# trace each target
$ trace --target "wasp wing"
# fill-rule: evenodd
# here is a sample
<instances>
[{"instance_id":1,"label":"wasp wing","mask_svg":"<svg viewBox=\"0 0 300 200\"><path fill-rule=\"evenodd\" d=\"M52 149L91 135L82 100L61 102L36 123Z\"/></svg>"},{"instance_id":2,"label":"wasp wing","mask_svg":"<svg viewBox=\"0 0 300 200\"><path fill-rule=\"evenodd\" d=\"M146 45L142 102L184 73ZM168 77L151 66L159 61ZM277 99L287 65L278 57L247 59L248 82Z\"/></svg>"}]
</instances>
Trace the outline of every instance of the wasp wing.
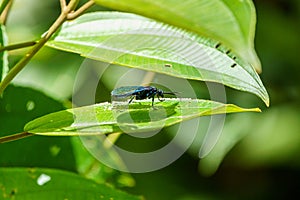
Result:
<instances>
[{"instance_id":1,"label":"wasp wing","mask_svg":"<svg viewBox=\"0 0 300 200\"><path fill-rule=\"evenodd\" d=\"M111 94L112 98L115 99L120 99L129 97L133 95L133 93L137 92L142 86L126 86L118 88L117 88L112 91Z\"/></svg>"}]
</instances>

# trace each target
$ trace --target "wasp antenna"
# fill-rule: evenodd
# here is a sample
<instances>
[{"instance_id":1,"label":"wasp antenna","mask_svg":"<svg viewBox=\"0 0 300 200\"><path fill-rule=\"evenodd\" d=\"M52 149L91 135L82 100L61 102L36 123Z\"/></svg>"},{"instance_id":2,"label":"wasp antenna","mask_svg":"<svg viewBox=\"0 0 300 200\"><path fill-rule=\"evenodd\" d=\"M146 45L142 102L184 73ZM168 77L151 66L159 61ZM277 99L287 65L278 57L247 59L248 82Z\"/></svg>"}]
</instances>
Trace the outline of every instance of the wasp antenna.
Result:
<instances>
[{"instance_id":1,"label":"wasp antenna","mask_svg":"<svg viewBox=\"0 0 300 200\"><path fill-rule=\"evenodd\" d=\"M163 94L167 94L174 95L176 94L173 92L163 92Z\"/></svg>"},{"instance_id":2,"label":"wasp antenna","mask_svg":"<svg viewBox=\"0 0 300 200\"><path fill-rule=\"evenodd\" d=\"M179 92L164 92L164 94L168 94L173 95L179 94Z\"/></svg>"}]
</instances>

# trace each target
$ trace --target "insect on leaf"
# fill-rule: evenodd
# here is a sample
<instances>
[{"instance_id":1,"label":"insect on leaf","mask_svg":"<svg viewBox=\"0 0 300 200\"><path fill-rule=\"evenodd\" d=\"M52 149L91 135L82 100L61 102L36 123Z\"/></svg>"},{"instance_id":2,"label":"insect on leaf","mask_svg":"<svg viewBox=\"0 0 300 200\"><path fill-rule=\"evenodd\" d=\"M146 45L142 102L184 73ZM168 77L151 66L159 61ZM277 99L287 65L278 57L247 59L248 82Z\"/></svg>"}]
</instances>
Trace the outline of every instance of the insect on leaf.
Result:
<instances>
[{"instance_id":1,"label":"insect on leaf","mask_svg":"<svg viewBox=\"0 0 300 200\"><path fill-rule=\"evenodd\" d=\"M125 110L124 107L116 107L109 103L103 103L70 109L49 114L33 120L25 125L24 130L31 133L42 135L56 136L77 135L88 135L107 134L126 131L129 132L142 132L160 129L163 127L170 126L180 122L202 116L226 113L245 112L260 112L260 109L256 108L250 109L241 108L231 104L224 104L207 100L187 99L166 99L162 102L156 102L153 109L151 105L151 100L140 100L139 103L131 103Z\"/></svg>"}]
</instances>

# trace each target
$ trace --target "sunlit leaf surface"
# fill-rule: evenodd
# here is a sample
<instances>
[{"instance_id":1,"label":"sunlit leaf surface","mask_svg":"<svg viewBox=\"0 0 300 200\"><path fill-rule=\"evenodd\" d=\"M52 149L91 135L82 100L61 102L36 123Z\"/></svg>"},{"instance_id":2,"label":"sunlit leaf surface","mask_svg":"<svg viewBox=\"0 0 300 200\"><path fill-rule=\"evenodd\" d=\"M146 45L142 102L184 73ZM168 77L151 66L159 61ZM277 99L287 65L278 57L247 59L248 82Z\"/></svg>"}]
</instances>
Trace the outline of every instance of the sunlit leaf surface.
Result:
<instances>
[{"instance_id":1,"label":"sunlit leaf surface","mask_svg":"<svg viewBox=\"0 0 300 200\"><path fill-rule=\"evenodd\" d=\"M245 112L249 111L254 112L259 112L259 108L246 109L230 104L224 104L212 101L192 99L167 99L163 102L156 102L152 108L151 101L139 101L128 105L126 101L125 104L112 105L111 103L102 103L89 106L80 107L52 113L36 119L26 124L24 130L33 133L43 135L85 135L106 134L120 132L124 132L128 133L133 132L141 132L160 129L183 121L202 116L217 114L239 112Z\"/></svg>"},{"instance_id":2,"label":"sunlit leaf surface","mask_svg":"<svg viewBox=\"0 0 300 200\"><path fill-rule=\"evenodd\" d=\"M80 54L85 57L120 65L161 73L181 78L217 82L239 90L246 91L257 95L269 106L269 97L258 75L250 64L243 61L229 50L219 45L219 43L203 38L196 34L189 32L142 17L133 14L113 12L98 12L84 15L73 21L67 22L63 25L61 29L46 45L55 48Z\"/></svg>"},{"instance_id":3,"label":"sunlit leaf surface","mask_svg":"<svg viewBox=\"0 0 300 200\"><path fill-rule=\"evenodd\" d=\"M261 65L254 49L254 37L256 21L256 17L255 8L251 0L186 0L184 1L178 0L100 0L95 0L99 5L108 7L117 10L134 13L158 20L190 31L219 41L229 47L235 52L259 71L261 71Z\"/></svg>"}]
</instances>

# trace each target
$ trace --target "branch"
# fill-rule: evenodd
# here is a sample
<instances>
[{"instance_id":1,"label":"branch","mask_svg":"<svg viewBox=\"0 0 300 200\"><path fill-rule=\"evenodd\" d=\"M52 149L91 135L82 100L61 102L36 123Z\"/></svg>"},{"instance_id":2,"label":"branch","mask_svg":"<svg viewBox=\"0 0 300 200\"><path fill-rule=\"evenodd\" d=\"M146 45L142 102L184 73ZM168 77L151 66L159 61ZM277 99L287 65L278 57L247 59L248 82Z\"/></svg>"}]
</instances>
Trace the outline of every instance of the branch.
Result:
<instances>
[{"instance_id":1,"label":"branch","mask_svg":"<svg viewBox=\"0 0 300 200\"><path fill-rule=\"evenodd\" d=\"M29 47L34 45L38 42L36 41L28 41L30 42L25 42L11 45L0 47L0 53L4 51L16 50L17 49Z\"/></svg>"},{"instance_id":2,"label":"branch","mask_svg":"<svg viewBox=\"0 0 300 200\"><path fill-rule=\"evenodd\" d=\"M0 144L3 143L9 142L24 138L26 137L33 136L33 134L26 132L21 132L23 133L19 133L7 136L1 137L0 138Z\"/></svg>"},{"instance_id":3,"label":"branch","mask_svg":"<svg viewBox=\"0 0 300 200\"><path fill-rule=\"evenodd\" d=\"M49 29L42 37L40 40L36 41L27 42L11 45L4 47L0 47L0 52L7 50L12 50L25 47L34 46L9 72L0 84L0 96L8 85L13 79L26 65L31 59L45 44L50 38L65 21L69 19L73 19L77 17L94 4L95 3L91 0L78 9L75 13L74 10L78 3L78 0L71 0L67 6L65 0L60 0L61 8L61 13L57 19ZM3 143L12 141L24 138L29 136L33 136L33 134L26 132L16 134L2 137L0 137L0 144ZM6 0L1 4L0 9L0 14L7 6L10 0Z\"/></svg>"},{"instance_id":4,"label":"branch","mask_svg":"<svg viewBox=\"0 0 300 200\"><path fill-rule=\"evenodd\" d=\"M0 84L0 95L2 94L5 89L8 85L13 79L25 66L31 59L41 48L45 44L47 40L44 38L42 38L42 39L38 41L36 45L18 62L8 73L6 76Z\"/></svg>"},{"instance_id":5,"label":"branch","mask_svg":"<svg viewBox=\"0 0 300 200\"><path fill-rule=\"evenodd\" d=\"M35 45L15 66L9 71L7 75L0 84L0 95L2 94L5 89L8 85L15 77L26 65L31 59L44 45L57 30L67 19L68 14L74 11L75 8L78 2L78 0L71 0L67 6L63 9L63 11L47 32Z\"/></svg>"},{"instance_id":6,"label":"branch","mask_svg":"<svg viewBox=\"0 0 300 200\"><path fill-rule=\"evenodd\" d=\"M92 0L89 1L83 5L77 10L74 12L68 14L67 18L68 20L72 20L78 17L79 16L89 8L94 5L95 2Z\"/></svg>"},{"instance_id":7,"label":"branch","mask_svg":"<svg viewBox=\"0 0 300 200\"><path fill-rule=\"evenodd\" d=\"M64 8L65 9L67 5L66 4L66 0L60 0L61 12L61 13L64 12Z\"/></svg>"},{"instance_id":8,"label":"branch","mask_svg":"<svg viewBox=\"0 0 300 200\"><path fill-rule=\"evenodd\" d=\"M5 24L9 10L12 4L12 1L10 0L4 0L1 5L0 8L0 22L1 24Z\"/></svg>"}]
</instances>

